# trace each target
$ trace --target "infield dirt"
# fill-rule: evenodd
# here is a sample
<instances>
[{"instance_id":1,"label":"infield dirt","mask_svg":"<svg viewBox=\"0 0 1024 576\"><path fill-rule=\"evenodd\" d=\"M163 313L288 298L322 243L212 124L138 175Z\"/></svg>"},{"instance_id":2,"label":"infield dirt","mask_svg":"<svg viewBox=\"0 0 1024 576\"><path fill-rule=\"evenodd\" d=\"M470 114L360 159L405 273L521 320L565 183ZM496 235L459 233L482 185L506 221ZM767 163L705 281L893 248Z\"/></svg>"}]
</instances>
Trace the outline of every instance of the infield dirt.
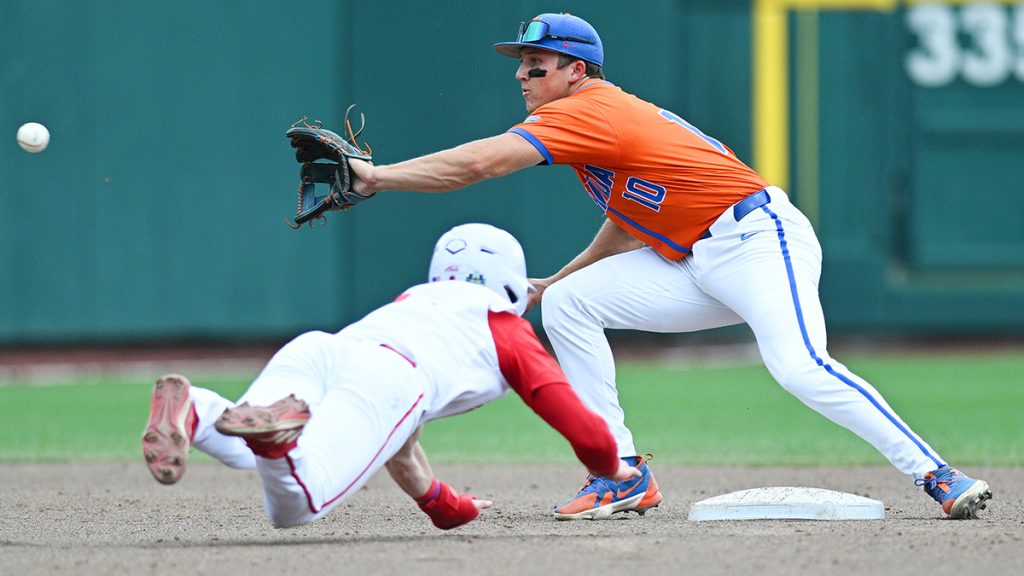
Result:
<instances>
[{"instance_id":1,"label":"infield dirt","mask_svg":"<svg viewBox=\"0 0 1024 576\"><path fill-rule=\"evenodd\" d=\"M577 466L435 465L435 472L456 488L496 502L470 525L448 532L437 531L385 474L379 474L358 495L315 524L293 529L275 530L264 517L259 480L255 472L231 470L210 462L193 463L181 483L169 487L156 484L141 461L134 463L0 464L0 575L97 574L252 575L301 574L440 574L446 576L493 574L759 574L1012 574L1024 567L1024 497L1015 487L1021 468L985 468L966 471L988 481L996 495L979 521L945 521L938 506L892 468L683 468L652 465L666 498L662 506L643 517L631 513L602 521L557 522L548 514L552 505L574 493L584 476ZM884 501L887 517L880 521L758 521L688 522L687 513L693 502L724 493L761 486L807 486L843 491Z\"/></svg>"}]
</instances>

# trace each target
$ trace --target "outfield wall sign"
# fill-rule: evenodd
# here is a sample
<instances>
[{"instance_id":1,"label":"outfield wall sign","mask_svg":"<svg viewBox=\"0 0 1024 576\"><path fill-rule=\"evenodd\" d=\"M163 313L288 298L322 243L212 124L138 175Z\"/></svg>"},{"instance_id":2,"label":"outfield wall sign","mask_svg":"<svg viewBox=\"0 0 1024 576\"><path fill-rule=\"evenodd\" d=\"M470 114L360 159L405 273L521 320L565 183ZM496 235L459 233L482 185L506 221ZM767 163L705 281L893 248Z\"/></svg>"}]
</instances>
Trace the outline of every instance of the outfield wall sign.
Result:
<instances>
[{"instance_id":1,"label":"outfield wall sign","mask_svg":"<svg viewBox=\"0 0 1024 576\"><path fill-rule=\"evenodd\" d=\"M943 3L922 3L909 6L905 13L907 27L916 39L916 45L906 54L905 67L908 75L915 84L928 88L942 87L950 84L959 78L968 84L979 87L997 86L1009 81L1024 83L1024 3L1008 4L974 2L958 5Z\"/></svg>"}]
</instances>

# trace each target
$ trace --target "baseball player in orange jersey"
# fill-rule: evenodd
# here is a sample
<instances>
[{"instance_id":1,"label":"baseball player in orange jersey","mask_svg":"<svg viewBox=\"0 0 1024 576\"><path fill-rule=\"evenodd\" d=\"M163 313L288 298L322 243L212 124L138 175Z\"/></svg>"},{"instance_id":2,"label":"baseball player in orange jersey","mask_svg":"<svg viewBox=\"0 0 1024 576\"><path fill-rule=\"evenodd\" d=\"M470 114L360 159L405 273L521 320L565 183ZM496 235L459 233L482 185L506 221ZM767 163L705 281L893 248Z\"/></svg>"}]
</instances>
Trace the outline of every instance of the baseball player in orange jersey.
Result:
<instances>
[{"instance_id":1,"label":"baseball player in orange jersey","mask_svg":"<svg viewBox=\"0 0 1024 576\"><path fill-rule=\"evenodd\" d=\"M973 518L991 496L989 486L952 468L896 414L875 388L828 355L824 320L818 294L822 252L810 223L781 191L740 161L729 148L671 111L632 96L604 79L602 41L588 22L569 14L542 14L521 25L515 41L495 44L496 51L521 61L516 73L529 116L503 134L393 165L377 166L355 161L356 191L369 195L380 190L447 191L538 164L572 165L588 194L607 217L591 244L552 277L534 280L531 303L542 302L543 324L565 374L585 404L608 421L622 457L650 478L642 495L631 484L591 475L578 494L553 510L559 519L595 518L619 511L645 511L663 498L647 464L638 456L617 397L614 362L604 329L632 329L667 333L695 331L746 322L751 327L768 370L783 387L813 409L864 438L938 502L951 518Z\"/></svg>"},{"instance_id":2,"label":"baseball player in orange jersey","mask_svg":"<svg viewBox=\"0 0 1024 576\"><path fill-rule=\"evenodd\" d=\"M175 484L184 474L188 450L192 445L226 464L238 468L257 468L263 483L267 515L276 527L289 527L315 521L355 494L382 466L440 529L451 529L471 521L492 502L460 494L434 476L418 440L422 423L471 410L514 390L526 404L566 438L588 470L634 484L647 483L638 470L617 457L615 443L604 420L584 407L551 357L545 351L529 323L522 319L530 292L521 245L507 232L485 224L468 224L451 229L437 241L430 267L430 283L411 287L395 300L337 333L305 332L277 352L238 403L232 402L177 375L164 376L154 386L148 423L142 439L144 457L154 477L163 484Z\"/></svg>"}]
</instances>

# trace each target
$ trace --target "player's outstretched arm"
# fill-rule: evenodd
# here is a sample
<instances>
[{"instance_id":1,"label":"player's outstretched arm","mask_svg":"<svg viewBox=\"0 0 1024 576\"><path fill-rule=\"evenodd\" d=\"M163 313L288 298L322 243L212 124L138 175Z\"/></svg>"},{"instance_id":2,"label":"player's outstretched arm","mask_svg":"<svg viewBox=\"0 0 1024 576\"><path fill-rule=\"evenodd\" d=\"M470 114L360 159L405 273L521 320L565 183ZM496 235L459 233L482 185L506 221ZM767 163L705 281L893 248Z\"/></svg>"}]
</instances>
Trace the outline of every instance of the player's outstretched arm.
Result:
<instances>
[{"instance_id":1,"label":"player's outstretched arm","mask_svg":"<svg viewBox=\"0 0 1024 576\"><path fill-rule=\"evenodd\" d=\"M544 348L529 322L511 312L489 312L488 321L498 357L499 368L509 385L531 409L570 443L578 459L595 475L609 477L615 475L628 479L629 473L622 468L622 462L617 455L617 446L606 422L595 413L587 409L572 389L560 367Z\"/></svg>"},{"instance_id":2,"label":"player's outstretched arm","mask_svg":"<svg viewBox=\"0 0 1024 576\"><path fill-rule=\"evenodd\" d=\"M616 452L616 445L605 421L585 407L566 381L550 383L535 389L529 397L523 397L525 403L549 425L564 436L570 443L577 456L590 473L619 481L641 475L638 470L617 457Z\"/></svg>"},{"instance_id":3,"label":"player's outstretched arm","mask_svg":"<svg viewBox=\"0 0 1024 576\"><path fill-rule=\"evenodd\" d=\"M415 500L420 508L429 516L436 527L446 530L466 524L476 518L481 510L491 507L493 503L487 500L478 500L473 495L459 494L446 483L434 477L425 453L418 441L422 426L410 438L406 443L385 465L390 475L402 489Z\"/></svg>"},{"instance_id":4,"label":"player's outstretched arm","mask_svg":"<svg viewBox=\"0 0 1024 576\"><path fill-rule=\"evenodd\" d=\"M390 165L376 165L353 159L350 165L356 176L352 189L359 194L370 195L383 190L429 192L446 192L460 189L478 182L506 175L524 168L536 165L543 161L543 157L539 151L522 137L512 133L506 133L474 141L449 149Z\"/></svg>"},{"instance_id":5,"label":"player's outstretched arm","mask_svg":"<svg viewBox=\"0 0 1024 576\"><path fill-rule=\"evenodd\" d=\"M429 488L434 476L425 453L418 442L423 427L419 427L412 435L405 444L385 465L387 471L400 488L412 498L416 498L424 494Z\"/></svg>"}]
</instances>

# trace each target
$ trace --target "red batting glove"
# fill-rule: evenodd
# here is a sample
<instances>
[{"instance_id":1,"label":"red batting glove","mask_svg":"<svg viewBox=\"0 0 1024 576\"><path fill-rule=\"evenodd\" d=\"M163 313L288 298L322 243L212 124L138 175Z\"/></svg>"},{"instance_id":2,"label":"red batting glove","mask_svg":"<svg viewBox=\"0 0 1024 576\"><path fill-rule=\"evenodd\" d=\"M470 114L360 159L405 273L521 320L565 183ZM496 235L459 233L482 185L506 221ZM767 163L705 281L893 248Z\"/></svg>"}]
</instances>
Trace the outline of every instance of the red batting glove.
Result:
<instances>
[{"instance_id":1,"label":"red batting glove","mask_svg":"<svg viewBox=\"0 0 1024 576\"><path fill-rule=\"evenodd\" d=\"M459 495L446 483L435 478L426 494L415 499L421 509L429 516L436 527L445 530L452 529L468 523L478 516L479 510L475 504L473 495Z\"/></svg>"}]
</instances>

